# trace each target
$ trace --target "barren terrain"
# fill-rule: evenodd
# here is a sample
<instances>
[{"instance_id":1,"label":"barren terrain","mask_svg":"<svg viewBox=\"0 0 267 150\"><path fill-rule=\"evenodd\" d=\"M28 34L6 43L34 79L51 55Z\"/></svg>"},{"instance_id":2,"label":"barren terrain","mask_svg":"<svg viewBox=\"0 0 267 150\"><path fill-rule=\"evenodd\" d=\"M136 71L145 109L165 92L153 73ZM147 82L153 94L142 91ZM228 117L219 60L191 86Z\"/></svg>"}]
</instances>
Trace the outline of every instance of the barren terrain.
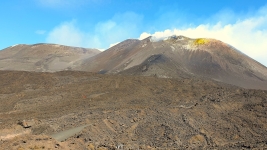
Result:
<instances>
[{"instance_id":1,"label":"barren terrain","mask_svg":"<svg viewBox=\"0 0 267 150\"><path fill-rule=\"evenodd\" d=\"M52 44L17 45L6 48L0 52L0 149L6 150L11 149L19 150L36 149L83 149L87 150L104 149L254 149L267 149L267 68L261 64L229 45L218 40L201 38L195 39L175 35L162 40L156 40L152 37L142 40L132 39L126 40L101 53L95 49L88 49Z\"/></svg>"},{"instance_id":2,"label":"barren terrain","mask_svg":"<svg viewBox=\"0 0 267 150\"><path fill-rule=\"evenodd\" d=\"M172 79L167 78L121 75L104 75L92 73L68 71L52 73L9 71L0 71L0 149L17 149L21 150L28 149L136 149L169 149L173 148L180 149L249 149L256 148L263 149L267 148L267 91L261 90L250 90L210 80L199 78L190 78L184 77Z\"/></svg>"},{"instance_id":3,"label":"barren terrain","mask_svg":"<svg viewBox=\"0 0 267 150\"><path fill-rule=\"evenodd\" d=\"M0 51L0 70L17 70L24 71L47 72L52 72L66 70L72 67L75 62L80 60L89 58L101 52L96 49L92 49L76 47L72 47L68 46L53 44L45 44L39 43L41 44L26 45L24 44L14 45Z\"/></svg>"},{"instance_id":4,"label":"barren terrain","mask_svg":"<svg viewBox=\"0 0 267 150\"><path fill-rule=\"evenodd\" d=\"M126 40L103 52L90 58L81 60L72 68L73 70L115 74L119 73L124 74L148 76L155 75L162 78L202 77L246 88L261 89L267 90L267 68L261 64L224 42L214 39L208 39L204 38L192 39L187 37L174 35L162 40L154 41L152 36L142 40L130 39Z\"/></svg>"}]
</instances>

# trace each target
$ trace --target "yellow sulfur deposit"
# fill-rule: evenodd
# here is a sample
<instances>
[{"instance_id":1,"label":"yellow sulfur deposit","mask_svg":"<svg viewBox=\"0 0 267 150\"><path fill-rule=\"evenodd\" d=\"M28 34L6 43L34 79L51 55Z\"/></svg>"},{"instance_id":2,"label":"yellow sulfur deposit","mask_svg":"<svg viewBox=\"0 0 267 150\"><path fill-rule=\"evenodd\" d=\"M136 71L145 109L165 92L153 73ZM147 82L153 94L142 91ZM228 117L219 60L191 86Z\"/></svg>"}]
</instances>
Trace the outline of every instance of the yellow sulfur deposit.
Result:
<instances>
[{"instance_id":1,"label":"yellow sulfur deposit","mask_svg":"<svg viewBox=\"0 0 267 150\"><path fill-rule=\"evenodd\" d=\"M208 39L200 38L198 40L197 38L194 42L195 45L202 45L208 43L210 41Z\"/></svg>"}]
</instances>

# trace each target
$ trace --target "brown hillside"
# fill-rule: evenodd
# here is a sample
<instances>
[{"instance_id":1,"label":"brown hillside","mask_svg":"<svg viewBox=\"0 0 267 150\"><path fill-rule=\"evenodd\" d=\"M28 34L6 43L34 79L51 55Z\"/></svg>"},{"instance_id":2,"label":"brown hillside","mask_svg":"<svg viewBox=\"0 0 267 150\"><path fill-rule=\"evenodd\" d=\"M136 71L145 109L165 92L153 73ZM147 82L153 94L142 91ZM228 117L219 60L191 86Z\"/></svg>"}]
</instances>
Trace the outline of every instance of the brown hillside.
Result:
<instances>
[{"instance_id":1,"label":"brown hillside","mask_svg":"<svg viewBox=\"0 0 267 150\"><path fill-rule=\"evenodd\" d=\"M109 149L123 148L128 149L232 149L267 149L267 113L267 91L244 89L210 80L190 79L171 79L152 77L116 75L102 75L85 72L65 72L49 73L0 71L0 149L92 149L96 148ZM59 141L54 138L60 133L67 140ZM81 131L76 131L68 138L67 133L71 132L81 126Z\"/></svg>"},{"instance_id":2,"label":"brown hillside","mask_svg":"<svg viewBox=\"0 0 267 150\"><path fill-rule=\"evenodd\" d=\"M20 45L12 46L0 51L0 70L11 70L34 71L51 72L64 70L74 66L72 64L79 60L89 58L101 52L95 49L90 49L74 47L52 44L36 44L32 45Z\"/></svg>"}]
</instances>

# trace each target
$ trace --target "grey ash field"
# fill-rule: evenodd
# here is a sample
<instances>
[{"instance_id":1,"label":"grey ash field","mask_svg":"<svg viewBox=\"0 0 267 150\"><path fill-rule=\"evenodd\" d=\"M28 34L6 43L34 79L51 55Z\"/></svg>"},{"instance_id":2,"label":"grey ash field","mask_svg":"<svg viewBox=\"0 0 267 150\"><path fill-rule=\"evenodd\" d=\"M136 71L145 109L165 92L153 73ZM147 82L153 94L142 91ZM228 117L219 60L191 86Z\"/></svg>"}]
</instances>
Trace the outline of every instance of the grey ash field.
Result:
<instances>
[{"instance_id":1,"label":"grey ash field","mask_svg":"<svg viewBox=\"0 0 267 150\"><path fill-rule=\"evenodd\" d=\"M17 60L13 64L19 65L18 61L27 61L33 69L38 65L43 66L44 72L28 70L21 65L20 70L8 66L9 70L2 68L0 72L0 149L17 149L21 150L32 149L83 149L87 150L98 149L254 149L267 149L267 84L266 67L239 52L230 46L219 41L211 39L191 39L181 36L174 36L162 41L154 42L148 39L142 40L127 40L101 53L93 55L83 48L80 54L75 55L75 61L62 53L55 55L44 54L41 62L36 64L36 56L29 56L25 53L27 49L23 49L25 55L14 55L22 49L13 49L11 54L6 48L0 62L12 61ZM52 71L54 59L58 62L64 62L64 66ZM42 61L47 57L52 58L47 61ZM82 53L90 54L83 57ZM46 52L43 47L41 53ZM19 60L14 57L21 56ZM30 45L28 49L32 50Z\"/></svg>"}]
</instances>

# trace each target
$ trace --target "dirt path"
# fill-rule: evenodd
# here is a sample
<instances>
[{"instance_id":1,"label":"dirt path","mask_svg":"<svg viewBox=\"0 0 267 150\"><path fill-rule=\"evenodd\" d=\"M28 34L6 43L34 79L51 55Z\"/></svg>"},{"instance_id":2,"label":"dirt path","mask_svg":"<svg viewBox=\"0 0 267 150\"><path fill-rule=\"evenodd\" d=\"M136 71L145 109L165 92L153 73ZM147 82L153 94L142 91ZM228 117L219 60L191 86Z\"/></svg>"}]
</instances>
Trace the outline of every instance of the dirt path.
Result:
<instances>
[{"instance_id":1,"label":"dirt path","mask_svg":"<svg viewBox=\"0 0 267 150\"><path fill-rule=\"evenodd\" d=\"M64 141L70 137L73 136L78 133L82 131L85 127L90 126L88 125L85 125L77 127L71 129L56 133L51 135L51 137L57 140L58 141Z\"/></svg>"}]
</instances>

